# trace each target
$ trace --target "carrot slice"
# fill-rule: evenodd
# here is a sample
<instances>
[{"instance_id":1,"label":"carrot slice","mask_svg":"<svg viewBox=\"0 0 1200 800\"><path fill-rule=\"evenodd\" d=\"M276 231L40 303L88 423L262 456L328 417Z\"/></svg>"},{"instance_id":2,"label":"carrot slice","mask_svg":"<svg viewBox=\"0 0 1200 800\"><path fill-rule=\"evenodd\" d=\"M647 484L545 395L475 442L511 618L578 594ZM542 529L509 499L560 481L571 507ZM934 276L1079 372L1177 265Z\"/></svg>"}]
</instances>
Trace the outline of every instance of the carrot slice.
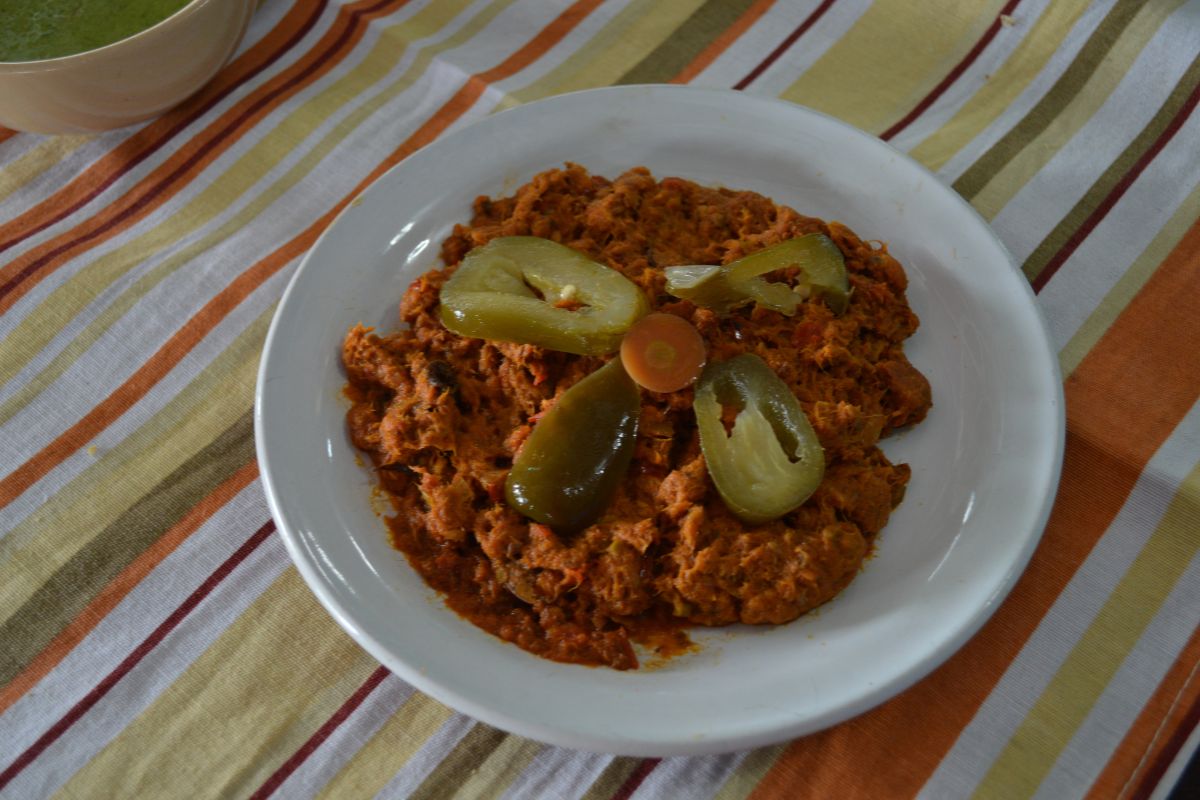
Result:
<instances>
[{"instance_id":1,"label":"carrot slice","mask_svg":"<svg viewBox=\"0 0 1200 800\"><path fill-rule=\"evenodd\" d=\"M620 356L627 373L641 386L653 392L669 392L684 388L696 380L705 365L706 349L704 340L693 325L681 317L665 313L652 313L642 318L629 329L621 343Z\"/></svg>"}]
</instances>

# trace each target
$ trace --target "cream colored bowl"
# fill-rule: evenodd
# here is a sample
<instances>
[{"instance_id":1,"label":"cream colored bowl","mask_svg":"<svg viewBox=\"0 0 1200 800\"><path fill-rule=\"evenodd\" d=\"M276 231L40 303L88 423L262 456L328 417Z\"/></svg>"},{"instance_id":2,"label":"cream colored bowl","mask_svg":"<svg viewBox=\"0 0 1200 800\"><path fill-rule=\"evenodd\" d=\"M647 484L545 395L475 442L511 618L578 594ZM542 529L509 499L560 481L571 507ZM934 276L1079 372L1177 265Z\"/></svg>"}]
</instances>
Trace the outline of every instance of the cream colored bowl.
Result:
<instances>
[{"instance_id":1,"label":"cream colored bowl","mask_svg":"<svg viewBox=\"0 0 1200 800\"><path fill-rule=\"evenodd\" d=\"M0 62L0 125L23 131L46 133L92 132L118 128L159 115L198 91L223 66L238 46L256 6L256 0L195 0L155 26L115 43L75 55L37 61Z\"/></svg>"}]
</instances>

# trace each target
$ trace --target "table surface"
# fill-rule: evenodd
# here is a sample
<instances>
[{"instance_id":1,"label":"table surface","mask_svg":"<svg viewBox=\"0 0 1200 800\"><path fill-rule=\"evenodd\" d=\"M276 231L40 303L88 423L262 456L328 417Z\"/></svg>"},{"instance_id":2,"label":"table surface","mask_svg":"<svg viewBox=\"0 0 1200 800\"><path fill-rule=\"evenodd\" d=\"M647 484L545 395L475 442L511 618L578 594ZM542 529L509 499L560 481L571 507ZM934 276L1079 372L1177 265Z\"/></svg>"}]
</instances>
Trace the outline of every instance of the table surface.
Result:
<instances>
[{"instance_id":1,"label":"table surface","mask_svg":"<svg viewBox=\"0 0 1200 800\"><path fill-rule=\"evenodd\" d=\"M408 797L735 798L852 797L1147 797L1175 774L1200 713L1200 147L1200 3L1026 0L912 3L895 0L554 0L264 0L236 57L200 94L159 120L106 135L49 137L0 131L0 796L9 797ZM1011 595L981 632L930 677L881 707L825 732L760 750L694 758L634 759L553 748L482 725L413 690L366 655L322 610L289 561L266 510L254 455L251 405L258 358L274 307L296 264L337 212L374 178L425 143L507 105L595 85L678 81L781 97L840 117L906 150L975 206L1011 250L1035 289L1065 376L1067 448L1059 497L1039 549Z\"/></svg>"}]
</instances>

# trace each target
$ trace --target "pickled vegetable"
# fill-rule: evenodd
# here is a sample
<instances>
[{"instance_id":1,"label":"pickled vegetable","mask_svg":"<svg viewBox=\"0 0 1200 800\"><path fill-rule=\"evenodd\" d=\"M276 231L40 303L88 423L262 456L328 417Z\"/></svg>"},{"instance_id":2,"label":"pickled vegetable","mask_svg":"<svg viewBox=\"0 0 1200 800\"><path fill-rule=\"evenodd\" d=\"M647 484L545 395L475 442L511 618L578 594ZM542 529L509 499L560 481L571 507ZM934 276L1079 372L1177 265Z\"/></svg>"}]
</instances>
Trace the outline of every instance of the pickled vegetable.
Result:
<instances>
[{"instance_id":1,"label":"pickled vegetable","mask_svg":"<svg viewBox=\"0 0 1200 800\"><path fill-rule=\"evenodd\" d=\"M701 375L695 394L694 409L708 471L728 508L746 523L758 524L775 519L800 506L816 490L824 474L825 457L818 439L794 394L760 357L747 353L723 362L710 364ZM728 406L737 412L731 431L727 433L722 410Z\"/></svg>"},{"instance_id":2,"label":"pickled vegetable","mask_svg":"<svg viewBox=\"0 0 1200 800\"><path fill-rule=\"evenodd\" d=\"M640 412L640 391L617 358L568 388L538 422L516 458L506 482L507 502L517 511L560 532L578 531L593 523L611 502L633 456Z\"/></svg>"},{"instance_id":3,"label":"pickled vegetable","mask_svg":"<svg viewBox=\"0 0 1200 800\"><path fill-rule=\"evenodd\" d=\"M679 390L693 383L701 372L706 360L706 345L700 334L690 322L676 315L663 313L652 313L639 320L626 335L621 344L620 357L627 372L639 385L651 391L663 393Z\"/></svg>"},{"instance_id":4,"label":"pickled vegetable","mask_svg":"<svg viewBox=\"0 0 1200 800\"><path fill-rule=\"evenodd\" d=\"M849 282L843 256L832 240L821 234L810 234L788 240L722 266L706 265L686 265L667 268L664 272L670 294L722 313L728 313L738 306L754 302L790 316L795 314L797 308L812 292L822 296L835 313L843 313L849 297ZM787 267L798 267L802 274L795 287L779 282L769 282L758 276Z\"/></svg>"},{"instance_id":5,"label":"pickled vegetable","mask_svg":"<svg viewBox=\"0 0 1200 800\"><path fill-rule=\"evenodd\" d=\"M617 271L593 261L581 253L547 239L528 236L500 237L468 253L441 291L440 316L445 327L462 336L524 343L575 354L600 355L616 351L625 332L650 309L642 290ZM564 302L579 308L556 307Z\"/></svg>"}]
</instances>

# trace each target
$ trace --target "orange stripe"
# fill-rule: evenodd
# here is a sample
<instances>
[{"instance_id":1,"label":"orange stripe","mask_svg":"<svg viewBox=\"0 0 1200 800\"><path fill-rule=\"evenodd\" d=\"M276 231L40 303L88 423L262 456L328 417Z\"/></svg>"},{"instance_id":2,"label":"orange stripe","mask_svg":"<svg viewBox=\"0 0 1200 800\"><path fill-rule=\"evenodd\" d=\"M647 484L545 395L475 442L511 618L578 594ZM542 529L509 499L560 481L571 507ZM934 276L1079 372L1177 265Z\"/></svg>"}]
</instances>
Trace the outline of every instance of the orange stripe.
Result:
<instances>
[{"instance_id":1,"label":"orange stripe","mask_svg":"<svg viewBox=\"0 0 1200 800\"><path fill-rule=\"evenodd\" d=\"M243 134L278 106L329 71L348 55L365 34L368 26L359 24L347 33L353 19L365 20L389 14L409 0L394 0L382 8L356 18L340 12L334 24L317 45L300 61L259 88L257 92L231 109L200 135L185 143L166 161L115 202L68 231L22 255L0 270L0 283L6 283L17 275L26 274L0 301L1 314L42 279L81 251L95 246L126 230L175 196ZM237 132L231 136L223 124L228 121L237 121ZM326 53L326 47L340 39L341 43ZM273 93L268 103L261 99Z\"/></svg>"},{"instance_id":2,"label":"orange stripe","mask_svg":"<svg viewBox=\"0 0 1200 800\"><path fill-rule=\"evenodd\" d=\"M263 282L292 260L308 250L321 233L350 201L382 174L408 155L431 142L472 106L490 82L509 77L545 53L603 0L578 0L524 46L495 68L470 77L464 86L398 148L381 163L350 193L300 234L241 274L213 298L128 379L102 402L0 482L0 508L5 507L136 403L233 309Z\"/></svg>"},{"instance_id":3,"label":"orange stripe","mask_svg":"<svg viewBox=\"0 0 1200 800\"><path fill-rule=\"evenodd\" d=\"M131 376L102 402L0 482L0 508L4 507L110 424L139 400L181 360L184 356L257 287L291 260L302 254L317 239L314 225L236 278L223 290L215 296ZM329 212L317 222L328 224L335 212Z\"/></svg>"},{"instance_id":4,"label":"orange stripe","mask_svg":"<svg viewBox=\"0 0 1200 800\"><path fill-rule=\"evenodd\" d=\"M41 680L111 612L150 572L233 497L258 476L258 464L252 460L224 481L107 584L85 608L11 681L0 692L0 715Z\"/></svg>"},{"instance_id":5,"label":"orange stripe","mask_svg":"<svg viewBox=\"0 0 1200 800\"><path fill-rule=\"evenodd\" d=\"M1039 549L1007 601L977 635L949 661L912 689L864 716L791 744L751 796L755 800L791 797L797 784L807 786L814 796L912 796L922 787L1126 500L1145 465L1200 396L1200 349L1194 346L1195 319L1200 318L1200 222L1196 223L1065 383L1068 418L1067 448L1058 498ZM872 768L867 753L887 758L887 768ZM1153 352L1144 347L1148 341L1156 342Z\"/></svg>"},{"instance_id":6,"label":"orange stripe","mask_svg":"<svg viewBox=\"0 0 1200 800\"><path fill-rule=\"evenodd\" d=\"M688 65L668 82L677 84L688 83L706 68L736 40L774 4L775 0L759 0L751 6L731 25L698 54Z\"/></svg>"},{"instance_id":7,"label":"orange stripe","mask_svg":"<svg viewBox=\"0 0 1200 800\"><path fill-rule=\"evenodd\" d=\"M1200 699L1200 678L1196 671L1200 663L1200 629L1192 634L1187 644L1136 719L1088 793L1087 800L1101 800L1120 797L1129 790L1124 787L1133 787L1170 739L1172 732L1178 730L1188 712Z\"/></svg>"},{"instance_id":8,"label":"orange stripe","mask_svg":"<svg viewBox=\"0 0 1200 800\"><path fill-rule=\"evenodd\" d=\"M278 46L295 34L319 0L303 0L294 5L285 17L260 41L224 68L197 94L180 106L146 125L57 191L20 215L0 226L0 244L25 235L55 211L73 205L100 185L122 172L131 161L139 160L150 150L161 145L163 139L177 123L263 66Z\"/></svg>"},{"instance_id":9,"label":"orange stripe","mask_svg":"<svg viewBox=\"0 0 1200 800\"><path fill-rule=\"evenodd\" d=\"M469 81L469 85L475 85L477 90L471 105L488 83L504 79L515 74L542 56L551 47L564 37L600 4L603 0L577 0L546 26L531 40L500 64L488 71L474 75ZM468 87L464 85L459 94L468 91Z\"/></svg>"}]
</instances>

